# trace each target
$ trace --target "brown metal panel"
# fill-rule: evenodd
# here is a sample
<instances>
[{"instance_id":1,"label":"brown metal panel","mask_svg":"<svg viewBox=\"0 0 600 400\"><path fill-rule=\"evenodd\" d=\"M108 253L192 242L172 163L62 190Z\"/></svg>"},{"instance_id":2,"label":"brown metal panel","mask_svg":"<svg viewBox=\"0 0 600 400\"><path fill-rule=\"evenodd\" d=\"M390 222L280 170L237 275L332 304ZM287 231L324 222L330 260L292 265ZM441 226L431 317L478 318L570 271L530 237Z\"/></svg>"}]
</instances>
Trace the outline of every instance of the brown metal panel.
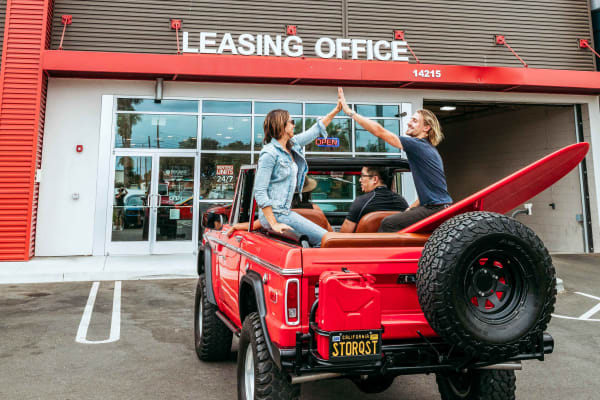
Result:
<instances>
[{"instance_id":1,"label":"brown metal panel","mask_svg":"<svg viewBox=\"0 0 600 400\"><path fill-rule=\"evenodd\" d=\"M342 37L342 0L329 1L325 2L316 0L284 1L225 1L221 2L180 0L167 2L160 0L140 0L136 1L120 0L113 1L99 0L82 1L74 0L56 0L55 5L51 49L58 48L62 31L61 14L73 14L73 24L68 26L63 45L65 50L129 52L172 54L177 52L175 32L170 29L169 20L174 18L183 20L183 30L190 32L190 45L197 45L199 31L231 32L234 36L243 33L261 33L273 35L285 35L285 26L289 24L298 26L298 35L302 37L306 56L313 56L312 50L317 39L322 36Z\"/></svg>"},{"instance_id":2,"label":"brown metal panel","mask_svg":"<svg viewBox=\"0 0 600 400\"><path fill-rule=\"evenodd\" d=\"M160 0L115 1L101 0L56 0L51 49L57 49L62 31L61 14L73 14L73 24L67 28L63 47L69 50L133 52L171 54L176 52L175 33L169 28L169 18L183 18L183 30L190 32L192 41L199 31L229 32L233 34L248 33L283 34L286 23L296 25L305 45L305 56L314 56L313 47L318 37L342 37L347 29L349 37L391 41L393 29L405 30L407 39L423 63L493 66L522 66L508 49L493 43L493 34L504 34L509 44L531 67L560 69L593 70L594 64L592 53L578 48L576 39L590 36L589 0L546 0L534 2L527 0L461 0L449 2L444 0L425 0L409 2L393 2L385 0L288 1L227 1L221 2L180 0L167 2Z\"/></svg>"},{"instance_id":3,"label":"brown metal panel","mask_svg":"<svg viewBox=\"0 0 600 400\"><path fill-rule=\"evenodd\" d=\"M493 38L495 34L505 35L508 43L532 68L594 70L593 58L589 53L578 49L576 38L589 37L590 22L589 15L589 5L587 0L549 0L533 2L524 0L464 0L460 1L424 0L417 2L403 2L400 7L397 3L381 0L349 0L349 32L351 37L390 38L394 29L404 30L408 42L423 63L492 66L522 66L506 47L494 45Z\"/></svg>"}]
</instances>

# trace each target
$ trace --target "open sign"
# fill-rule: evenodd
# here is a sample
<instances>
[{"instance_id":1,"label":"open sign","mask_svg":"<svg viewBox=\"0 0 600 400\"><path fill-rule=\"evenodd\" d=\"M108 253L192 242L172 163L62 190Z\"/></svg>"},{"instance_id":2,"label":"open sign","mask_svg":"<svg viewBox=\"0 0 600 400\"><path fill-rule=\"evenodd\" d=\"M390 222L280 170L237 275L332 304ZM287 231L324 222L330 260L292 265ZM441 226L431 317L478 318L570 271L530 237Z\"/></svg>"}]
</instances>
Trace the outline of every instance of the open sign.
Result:
<instances>
[{"instance_id":1,"label":"open sign","mask_svg":"<svg viewBox=\"0 0 600 400\"><path fill-rule=\"evenodd\" d=\"M339 147L339 138L318 138L315 140L315 144L319 147Z\"/></svg>"}]
</instances>

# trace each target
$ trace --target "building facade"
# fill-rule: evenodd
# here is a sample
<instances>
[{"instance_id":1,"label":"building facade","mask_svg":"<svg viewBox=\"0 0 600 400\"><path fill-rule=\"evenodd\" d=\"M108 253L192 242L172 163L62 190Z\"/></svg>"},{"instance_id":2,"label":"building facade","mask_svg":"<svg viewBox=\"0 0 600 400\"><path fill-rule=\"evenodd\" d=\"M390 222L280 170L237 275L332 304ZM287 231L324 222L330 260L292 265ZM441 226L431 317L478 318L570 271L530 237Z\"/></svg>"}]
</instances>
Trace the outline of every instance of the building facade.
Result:
<instances>
[{"instance_id":1,"label":"building facade","mask_svg":"<svg viewBox=\"0 0 600 400\"><path fill-rule=\"evenodd\" d=\"M439 147L444 161L451 195L457 200L568 144L587 140L592 146L584 165L533 199L533 214L517 217L535 230L553 252L593 252L600 247L600 144L600 77L593 52L578 45L585 38L593 48L592 8L589 0L507 1L486 2L465 0L450 3L438 0L401 3L382 1L231 1L220 3L200 1L7 0L0 2L4 28L0 77L0 260L27 260L34 256L192 253L198 241L198 219L209 206L231 202L239 165L256 162L261 146L264 115L273 108L288 109L298 131L309 127L336 104L336 86L344 86L347 99L359 113L374 118L400 136L414 110L425 107L437 113L447 138ZM368 134L341 113L328 128L331 136L338 139L335 147L307 145L307 154L359 157L366 156L397 157L401 154ZM321 185L312 197L327 212L345 212L357 192ZM410 203L417 197L408 172L397 181Z\"/></svg>"}]
</instances>

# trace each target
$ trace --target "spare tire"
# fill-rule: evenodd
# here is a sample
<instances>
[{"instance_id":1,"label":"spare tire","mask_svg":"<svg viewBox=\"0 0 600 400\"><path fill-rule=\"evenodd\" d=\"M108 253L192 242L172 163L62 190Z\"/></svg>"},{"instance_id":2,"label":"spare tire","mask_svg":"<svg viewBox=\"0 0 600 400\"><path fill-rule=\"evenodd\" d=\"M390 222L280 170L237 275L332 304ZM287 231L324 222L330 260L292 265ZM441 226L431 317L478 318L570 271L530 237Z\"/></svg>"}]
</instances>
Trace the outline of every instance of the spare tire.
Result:
<instances>
[{"instance_id":1,"label":"spare tire","mask_svg":"<svg viewBox=\"0 0 600 400\"><path fill-rule=\"evenodd\" d=\"M555 270L550 256L542 242L533 231L518 221L503 215L489 212L469 212L450 219L435 230L424 246L417 274L417 289L419 301L426 318L437 334L451 344L455 345L469 355L489 360L506 358L519 353L522 344L529 348L530 343L538 343L540 335L549 323L556 299L556 285Z\"/></svg>"}]
</instances>

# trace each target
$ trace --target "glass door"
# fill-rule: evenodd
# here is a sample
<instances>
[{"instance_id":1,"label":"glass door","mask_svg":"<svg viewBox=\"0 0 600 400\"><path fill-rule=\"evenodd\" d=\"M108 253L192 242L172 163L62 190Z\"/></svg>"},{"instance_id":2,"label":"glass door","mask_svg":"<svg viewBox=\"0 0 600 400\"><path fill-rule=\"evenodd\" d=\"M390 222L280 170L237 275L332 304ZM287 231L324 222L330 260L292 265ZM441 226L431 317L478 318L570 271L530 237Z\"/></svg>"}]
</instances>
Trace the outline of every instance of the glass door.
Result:
<instances>
[{"instance_id":1,"label":"glass door","mask_svg":"<svg viewBox=\"0 0 600 400\"><path fill-rule=\"evenodd\" d=\"M193 243L197 242L197 212L194 202L196 195L196 176L195 172L197 160L195 155L183 155L161 152L130 152L122 151L113 156L112 199L112 206L109 212L110 225L107 230L108 254L166 254L183 252L188 253L194 251Z\"/></svg>"},{"instance_id":2,"label":"glass door","mask_svg":"<svg viewBox=\"0 0 600 400\"><path fill-rule=\"evenodd\" d=\"M194 199L197 199L195 177L196 157L161 153L156 156L156 194L153 198L152 210L156 217L156 228L154 232L152 247L152 253L163 254L181 252L190 252L194 250L193 244L196 239L196 207L194 207Z\"/></svg>"}]
</instances>

